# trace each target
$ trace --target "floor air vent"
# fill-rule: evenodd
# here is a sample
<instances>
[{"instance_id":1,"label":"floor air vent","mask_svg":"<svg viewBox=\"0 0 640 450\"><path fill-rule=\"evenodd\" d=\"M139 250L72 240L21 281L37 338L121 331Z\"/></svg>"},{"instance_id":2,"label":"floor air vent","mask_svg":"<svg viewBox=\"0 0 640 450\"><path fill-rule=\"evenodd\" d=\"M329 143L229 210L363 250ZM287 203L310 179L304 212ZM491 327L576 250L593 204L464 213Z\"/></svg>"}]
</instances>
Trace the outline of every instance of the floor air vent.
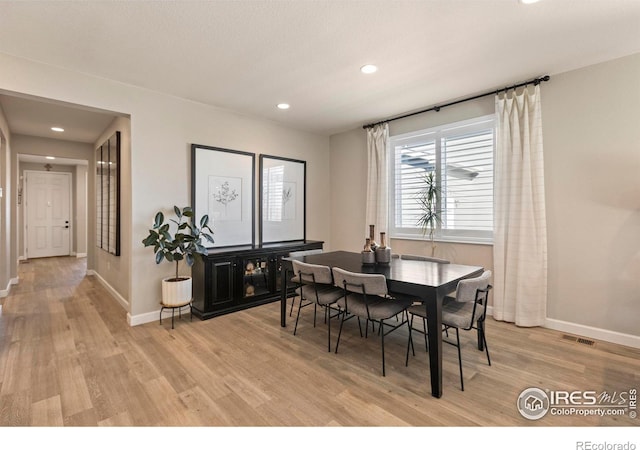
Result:
<instances>
[{"instance_id":1,"label":"floor air vent","mask_svg":"<svg viewBox=\"0 0 640 450\"><path fill-rule=\"evenodd\" d=\"M595 346L595 341L585 338L569 335L565 334L561 337L566 340L567 340L581 344L591 346Z\"/></svg>"}]
</instances>

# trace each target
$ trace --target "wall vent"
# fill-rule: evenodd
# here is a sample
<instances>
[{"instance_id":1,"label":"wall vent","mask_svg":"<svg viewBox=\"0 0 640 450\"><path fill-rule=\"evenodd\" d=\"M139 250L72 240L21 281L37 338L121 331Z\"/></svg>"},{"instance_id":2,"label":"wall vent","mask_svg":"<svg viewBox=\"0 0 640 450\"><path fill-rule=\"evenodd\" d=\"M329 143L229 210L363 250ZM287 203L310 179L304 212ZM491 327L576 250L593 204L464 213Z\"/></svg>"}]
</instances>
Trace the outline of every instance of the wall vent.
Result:
<instances>
[{"instance_id":1,"label":"wall vent","mask_svg":"<svg viewBox=\"0 0 640 450\"><path fill-rule=\"evenodd\" d=\"M567 340L581 344L591 346L595 346L595 341L586 338L574 336L566 334L563 334L562 338L566 340Z\"/></svg>"}]
</instances>

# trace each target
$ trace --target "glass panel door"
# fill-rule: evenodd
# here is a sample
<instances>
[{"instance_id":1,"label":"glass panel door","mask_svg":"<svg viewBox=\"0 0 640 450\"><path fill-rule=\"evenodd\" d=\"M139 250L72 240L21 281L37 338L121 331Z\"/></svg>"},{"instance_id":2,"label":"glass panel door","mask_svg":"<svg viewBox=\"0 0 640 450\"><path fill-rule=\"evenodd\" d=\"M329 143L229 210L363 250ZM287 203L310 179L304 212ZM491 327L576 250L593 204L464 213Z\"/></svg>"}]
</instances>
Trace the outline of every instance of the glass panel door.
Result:
<instances>
[{"instance_id":1,"label":"glass panel door","mask_svg":"<svg viewBox=\"0 0 640 450\"><path fill-rule=\"evenodd\" d=\"M269 281L269 272L268 255L262 255L260 256L256 256L244 258L242 259L243 265L243 298L248 300L253 297L271 293Z\"/></svg>"}]
</instances>

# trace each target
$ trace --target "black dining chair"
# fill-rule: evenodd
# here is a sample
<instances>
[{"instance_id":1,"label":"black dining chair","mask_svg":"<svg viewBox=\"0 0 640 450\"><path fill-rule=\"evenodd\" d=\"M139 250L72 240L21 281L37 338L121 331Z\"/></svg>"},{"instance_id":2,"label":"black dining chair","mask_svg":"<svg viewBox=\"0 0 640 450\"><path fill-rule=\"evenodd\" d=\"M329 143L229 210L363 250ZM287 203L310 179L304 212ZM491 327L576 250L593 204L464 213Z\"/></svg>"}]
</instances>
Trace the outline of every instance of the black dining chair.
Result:
<instances>
[{"instance_id":1,"label":"black dining chair","mask_svg":"<svg viewBox=\"0 0 640 450\"><path fill-rule=\"evenodd\" d=\"M378 333L381 339L382 365L382 375L386 376L385 365L385 357L384 336L398 329L409 322L406 318L406 310L412 303L411 299L395 296L390 296L387 288L386 277L381 274L365 274L350 272L336 267L332 268L335 285L343 288L343 296L337 301L337 305L340 310L341 321L335 350L337 354L344 322L350 319L356 317L358 321L361 337L362 329L360 325L360 318L365 319L366 327L365 336L368 331L368 322L379 323ZM402 313L403 320L392 324L384 321L395 317ZM390 328L385 329L385 325Z\"/></svg>"},{"instance_id":2,"label":"black dining chair","mask_svg":"<svg viewBox=\"0 0 640 450\"><path fill-rule=\"evenodd\" d=\"M490 283L491 271L485 271L478 277L459 280L454 297L448 296L444 298L442 309L442 318L443 332L448 332L449 329L456 329L456 342L444 339L442 341L457 347L461 385L461 390L464 391L464 384L459 333L460 329L467 331L476 329L478 333L478 348L485 350L489 367L491 362L485 334L485 328L486 310L489 292L492 288ZM424 305L412 305L407 310L410 315L410 336L413 329L412 323L415 316L421 317L423 322L423 330L417 330L425 333L425 344L428 348L426 321L426 309ZM413 343L411 337L407 345L406 364L408 364L409 350Z\"/></svg>"},{"instance_id":3,"label":"black dining chair","mask_svg":"<svg viewBox=\"0 0 640 450\"><path fill-rule=\"evenodd\" d=\"M327 343L329 353L331 350L331 313L332 305L341 298L343 294L342 290L334 285L331 269L327 266L311 264L293 260L292 264L299 286L297 290L300 300L293 334L296 335L301 310L305 307L314 305L314 312L313 325L316 326L317 306L323 307L325 320L328 324L328 334Z\"/></svg>"},{"instance_id":4,"label":"black dining chair","mask_svg":"<svg viewBox=\"0 0 640 450\"><path fill-rule=\"evenodd\" d=\"M311 249L309 250L303 250L290 252L288 256L291 257L295 257L311 255L323 253L323 249ZM292 315L296 301L297 294L293 294L295 295L289 296L293 298L292 299L289 316L293 316ZM294 287L299 287L297 280L297 276L294 275L291 280L290 280Z\"/></svg>"}]
</instances>

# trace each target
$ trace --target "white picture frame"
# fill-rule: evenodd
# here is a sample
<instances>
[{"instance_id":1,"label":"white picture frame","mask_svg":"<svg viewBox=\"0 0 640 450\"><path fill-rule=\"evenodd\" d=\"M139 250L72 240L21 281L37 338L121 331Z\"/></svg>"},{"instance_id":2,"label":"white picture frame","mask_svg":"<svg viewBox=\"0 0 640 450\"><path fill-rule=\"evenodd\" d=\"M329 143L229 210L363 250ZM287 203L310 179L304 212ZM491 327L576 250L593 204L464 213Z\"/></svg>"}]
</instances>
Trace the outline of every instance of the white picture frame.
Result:
<instances>
[{"instance_id":1,"label":"white picture frame","mask_svg":"<svg viewBox=\"0 0 640 450\"><path fill-rule=\"evenodd\" d=\"M260 177L260 224L259 231L261 244L306 240L306 161L268 155L260 155L259 173Z\"/></svg>"},{"instance_id":2,"label":"white picture frame","mask_svg":"<svg viewBox=\"0 0 640 450\"><path fill-rule=\"evenodd\" d=\"M192 205L195 223L199 223L201 217L206 214L209 216L209 225L213 231L214 244L207 243L207 247L211 248L250 245L255 245L255 210L254 201L255 183L254 179L255 165L255 154L249 152L192 144Z\"/></svg>"}]
</instances>

